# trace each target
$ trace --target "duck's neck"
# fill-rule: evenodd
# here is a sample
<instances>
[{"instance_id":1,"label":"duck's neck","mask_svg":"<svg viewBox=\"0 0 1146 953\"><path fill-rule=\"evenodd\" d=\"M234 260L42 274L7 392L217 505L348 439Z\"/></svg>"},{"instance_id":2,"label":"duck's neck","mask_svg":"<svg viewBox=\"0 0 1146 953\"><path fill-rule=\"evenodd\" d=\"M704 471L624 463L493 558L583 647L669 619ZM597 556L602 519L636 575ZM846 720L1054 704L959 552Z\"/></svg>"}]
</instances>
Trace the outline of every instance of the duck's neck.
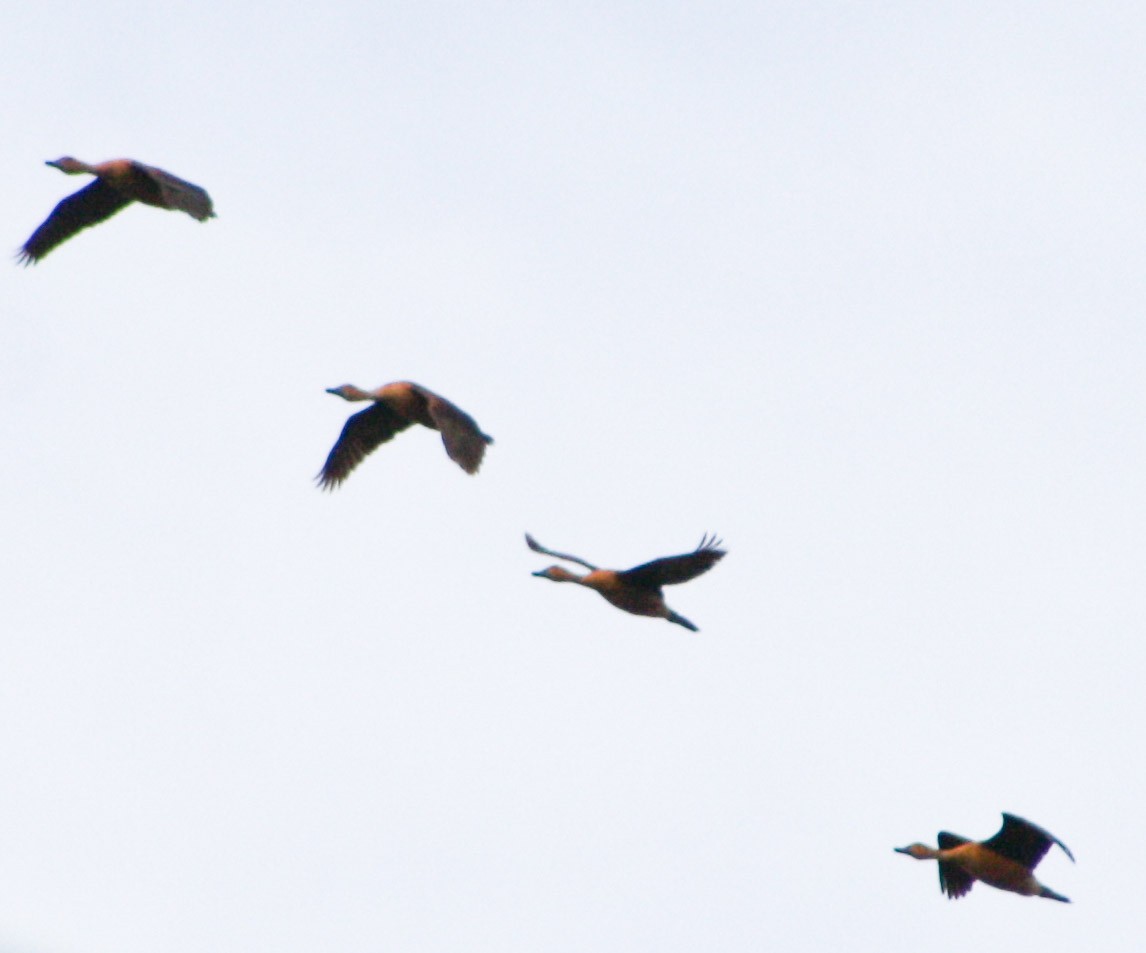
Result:
<instances>
[{"instance_id":1,"label":"duck's neck","mask_svg":"<svg viewBox=\"0 0 1146 953\"><path fill-rule=\"evenodd\" d=\"M370 400L374 399L372 395L354 385L347 384L336 388L332 388L328 389L328 393L336 394L345 400L353 402Z\"/></svg>"},{"instance_id":2,"label":"duck's neck","mask_svg":"<svg viewBox=\"0 0 1146 953\"><path fill-rule=\"evenodd\" d=\"M55 167L66 174L72 175L79 174L97 174L97 170L89 164L70 157L66 157L62 159L47 163Z\"/></svg>"},{"instance_id":3,"label":"duck's neck","mask_svg":"<svg viewBox=\"0 0 1146 953\"><path fill-rule=\"evenodd\" d=\"M551 577L554 581L565 582L570 582L580 584L584 584L585 575L572 572L561 567L555 567Z\"/></svg>"}]
</instances>

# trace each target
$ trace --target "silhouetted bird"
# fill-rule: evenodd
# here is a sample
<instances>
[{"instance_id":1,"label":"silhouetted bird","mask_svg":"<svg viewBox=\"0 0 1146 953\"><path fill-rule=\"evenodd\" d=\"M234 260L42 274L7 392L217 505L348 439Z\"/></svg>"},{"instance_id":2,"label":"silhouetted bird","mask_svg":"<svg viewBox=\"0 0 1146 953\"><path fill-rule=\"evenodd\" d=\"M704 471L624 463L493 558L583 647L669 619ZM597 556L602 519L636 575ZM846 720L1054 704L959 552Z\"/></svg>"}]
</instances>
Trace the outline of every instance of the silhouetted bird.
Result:
<instances>
[{"instance_id":1,"label":"silhouetted bird","mask_svg":"<svg viewBox=\"0 0 1146 953\"><path fill-rule=\"evenodd\" d=\"M939 850L917 843L893 850L919 859L934 859L938 861L940 888L952 899L964 896L977 880L999 889L1027 896L1038 896L1069 903L1067 898L1040 884L1033 875L1033 870L1055 843L1074 861L1074 857L1064 843L1043 829L1017 816L1003 813L1003 827L989 840L974 842L947 832L938 833Z\"/></svg>"},{"instance_id":2,"label":"silhouetted bird","mask_svg":"<svg viewBox=\"0 0 1146 953\"><path fill-rule=\"evenodd\" d=\"M214 217L211 199L203 189L162 170L128 159L118 159L90 165L69 156L45 163L70 175L88 173L96 177L93 182L59 202L48 217L21 248L16 260L25 265L37 262L57 246L86 228L104 221L134 201L166 209L183 211L199 221Z\"/></svg>"},{"instance_id":3,"label":"silhouetted bird","mask_svg":"<svg viewBox=\"0 0 1146 953\"><path fill-rule=\"evenodd\" d=\"M493 442L493 438L483 433L471 417L451 402L412 382L393 382L368 392L348 383L326 391L349 401L373 401L372 406L351 416L346 422L317 479L322 489L332 489L342 483L359 463L376 448L415 423L440 431L447 455L469 474L477 473L487 445Z\"/></svg>"},{"instance_id":4,"label":"silhouetted bird","mask_svg":"<svg viewBox=\"0 0 1146 953\"><path fill-rule=\"evenodd\" d=\"M543 547L527 533L526 544L534 551L579 564L589 570L588 574L578 575L556 565L532 574L558 582L571 582L595 590L614 606L632 614L662 618L693 631L699 631L694 624L666 606L661 586L685 583L711 569L726 553L718 547L722 544L716 537L703 537L696 550L690 553L656 559L625 571L600 569L577 557L556 552Z\"/></svg>"}]
</instances>

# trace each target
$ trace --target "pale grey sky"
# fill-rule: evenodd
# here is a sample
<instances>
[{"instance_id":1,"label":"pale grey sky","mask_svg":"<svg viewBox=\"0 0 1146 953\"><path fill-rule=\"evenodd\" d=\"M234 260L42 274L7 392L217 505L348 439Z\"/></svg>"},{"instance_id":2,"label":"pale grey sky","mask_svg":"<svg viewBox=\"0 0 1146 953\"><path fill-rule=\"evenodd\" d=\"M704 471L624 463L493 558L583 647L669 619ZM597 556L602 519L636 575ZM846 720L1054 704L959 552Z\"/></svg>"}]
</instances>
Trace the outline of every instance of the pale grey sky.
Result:
<instances>
[{"instance_id":1,"label":"pale grey sky","mask_svg":"<svg viewBox=\"0 0 1146 953\"><path fill-rule=\"evenodd\" d=\"M136 157L208 188L220 217L208 223L137 207L61 246L35 268L0 267L0 433L5 445L0 563L0 947L21 953L248 953L760 951L1139 951L1145 931L1136 860L1143 843L1143 539L1146 169L1146 15L1135 3L447 4L153 4L116 0L97 9L59 2L14 6L0 35L6 107L1 208L11 251L78 185L43 160ZM475 479L448 462L435 434L412 430L378 451L333 495L311 483L352 407L322 391L347 381L368 387L411 378L458 402L496 439ZM1072 906L977 888L957 903L940 895L935 871L890 849L947 829L976 839L994 833L1005 810L1045 825L1073 848L1078 864L1052 852L1037 873ZM693 547L706 530L722 535L730 555L709 574L667 594L701 633L619 613L594 594L530 577L550 561L525 548L521 534L617 569Z\"/></svg>"}]
</instances>

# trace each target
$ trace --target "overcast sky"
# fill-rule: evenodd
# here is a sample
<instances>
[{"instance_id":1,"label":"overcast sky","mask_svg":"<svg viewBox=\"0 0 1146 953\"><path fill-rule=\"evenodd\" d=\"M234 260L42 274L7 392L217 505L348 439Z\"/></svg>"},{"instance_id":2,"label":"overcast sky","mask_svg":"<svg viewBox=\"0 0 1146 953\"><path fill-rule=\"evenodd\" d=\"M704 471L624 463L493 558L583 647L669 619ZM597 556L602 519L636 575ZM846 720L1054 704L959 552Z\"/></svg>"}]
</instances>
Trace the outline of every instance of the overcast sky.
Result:
<instances>
[{"instance_id":1,"label":"overcast sky","mask_svg":"<svg viewBox=\"0 0 1146 953\"><path fill-rule=\"evenodd\" d=\"M67 242L34 267L0 266L0 513L0 949L5 953L593 953L1009 951L1139 953L1146 933L1139 860L1144 832L1146 357L1146 11L1128 3L237 3L11 4L0 39L4 243L14 253L60 199L84 184L42 164L58 157L140 159L208 188L219 217L208 222L138 206ZM436 434L413 428L373 454L335 494L312 482L352 407L323 389L415 380L457 402L496 440L476 478L450 463ZM977 840L995 833L1005 810L1046 826L1076 854L1050 853L1037 872L1070 906L977 888L956 903L940 895L935 868L891 851L946 829ZM524 547L526 530L546 545L616 569L690 549L711 530L730 552L711 572L666 594L700 632L618 612L592 592L530 576L552 561Z\"/></svg>"}]
</instances>

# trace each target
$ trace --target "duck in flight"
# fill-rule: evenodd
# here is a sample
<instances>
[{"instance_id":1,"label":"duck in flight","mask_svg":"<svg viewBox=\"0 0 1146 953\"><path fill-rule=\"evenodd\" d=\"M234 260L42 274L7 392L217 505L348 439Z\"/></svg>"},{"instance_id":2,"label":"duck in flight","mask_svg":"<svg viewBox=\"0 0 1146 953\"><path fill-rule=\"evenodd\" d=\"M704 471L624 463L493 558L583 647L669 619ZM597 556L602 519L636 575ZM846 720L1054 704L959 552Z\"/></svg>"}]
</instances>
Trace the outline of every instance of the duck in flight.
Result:
<instances>
[{"instance_id":1,"label":"duck in flight","mask_svg":"<svg viewBox=\"0 0 1146 953\"><path fill-rule=\"evenodd\" d=\"M448 456L468 474L477 473L487 445L493 443L493 438L482 432L473 418L449 401L415 383L403 381L386 384L372 391L365 391L349 383L326 390L350 402L369 401L371 406L350 416L316 480L322 489L335 489L376 448L415 423L440 432Z\"/></svg>"},{"instance_id":2,"label":"duck in flight","mask_svg":"<svg viewBox=\"0 0 1146 953\"><path fill-rule=\"evenodd\" d=\"M921 860L934 859L938 861L940 888L952 899L964 896L977 880L999 889L1027 896L1038 896L1062 902L1071 902L1067 898L1040 884L1032 873L1053 845L1058 845L1073 862L1075 858L1065 844L1045 830L1015 815L1003 813L1003 827L989 839L977 843L945 831L938 834L938 850L918 842L895 850Z\"/></svg>"},{"instance_id":3,"label":"duck in flight","mask_svg":"<svg viewBox=\"0 0 1146 953\"><path fill-rule=\"evenodd\" d=\"M70 175L87 173L95 176L94 181L59 202L48 217L24 244L17 255L17 262L26 265L36 263L55 248L85 228L101 223L135 201L165 209L183 211L200 222L214 216L212 202L206 191L163 170L129 159L117 159L91 165L69 156L45 163Z\"/></svg>"},{"instance_id":4,"label":"duck in flight","mask_svg":"<svg viewBox=\"0 0 1146 953\"><path fill-rule=\"evenodd\" d=\"M542 547L531 535L525 534L526 543L533 551L578 564L589 570L586 574L579 575L555 564L532 575L558 582L572 582L594 590L616 607L632 614L666 619L695 632L699 629L691 622L670 609L665 602L661 586L684 583L708 571L726 554L719 539L705 535L694 552L656 559L624 571L601 569L577 557Z\"/></svg>"}]
</instances>

